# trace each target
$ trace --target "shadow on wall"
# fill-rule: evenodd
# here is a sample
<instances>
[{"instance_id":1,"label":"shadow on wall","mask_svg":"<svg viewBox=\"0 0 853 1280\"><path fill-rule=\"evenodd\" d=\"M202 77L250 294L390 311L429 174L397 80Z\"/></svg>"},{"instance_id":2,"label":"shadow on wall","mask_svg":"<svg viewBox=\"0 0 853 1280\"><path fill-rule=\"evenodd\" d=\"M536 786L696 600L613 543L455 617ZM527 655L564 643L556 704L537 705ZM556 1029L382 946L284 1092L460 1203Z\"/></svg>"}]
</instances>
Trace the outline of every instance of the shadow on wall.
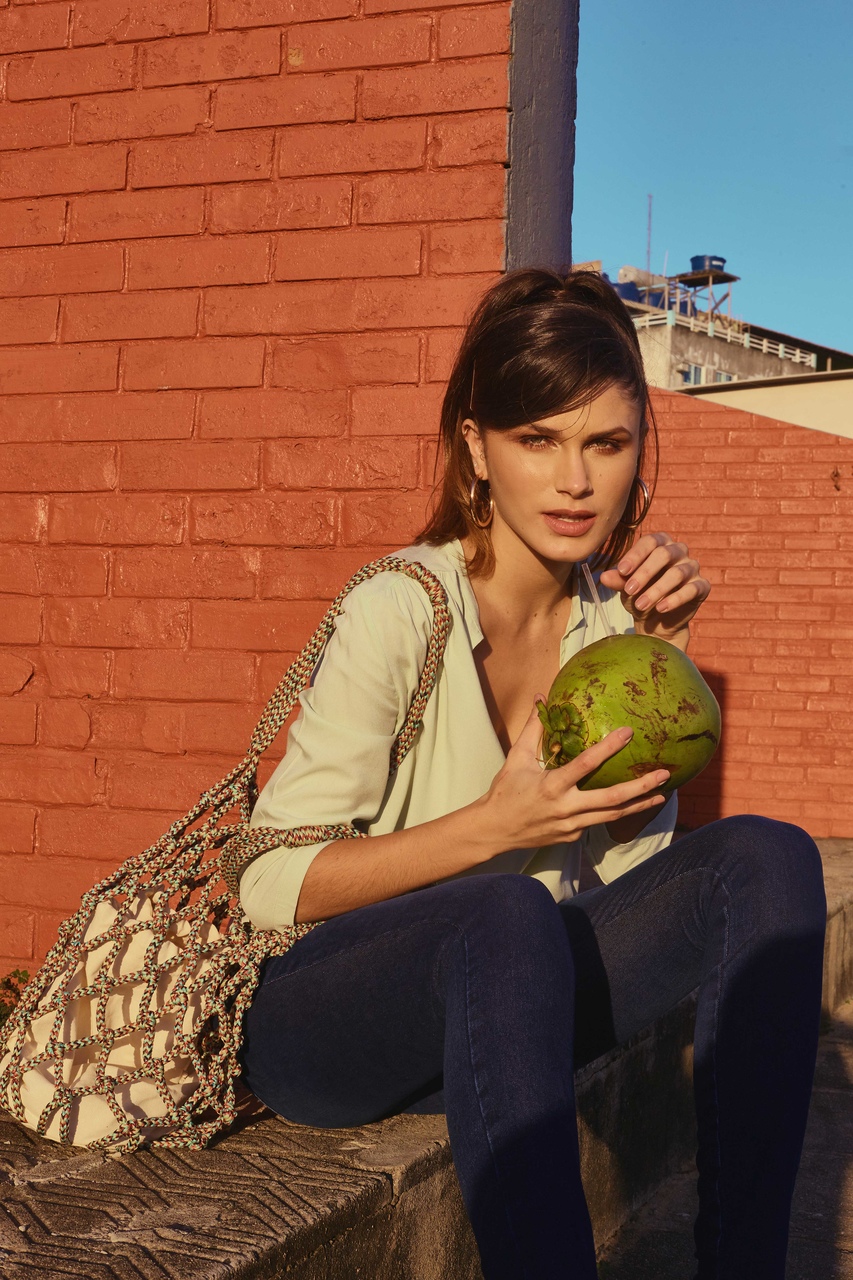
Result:
<instances>
[{"instance_id":1,"label":"shadow on wall","mask_svg":"<svg viewBox=\"0 0 853 1280\"><path fill-rule=\"evenodd\" d=\"M710 763L700 775L678 790L678 818L674 839L723 817L723 772L727 738L726 727L726 677L723 673L704 670L701 673L720 705L722 726L721 744Z\"/></svg>"}]
</instances>

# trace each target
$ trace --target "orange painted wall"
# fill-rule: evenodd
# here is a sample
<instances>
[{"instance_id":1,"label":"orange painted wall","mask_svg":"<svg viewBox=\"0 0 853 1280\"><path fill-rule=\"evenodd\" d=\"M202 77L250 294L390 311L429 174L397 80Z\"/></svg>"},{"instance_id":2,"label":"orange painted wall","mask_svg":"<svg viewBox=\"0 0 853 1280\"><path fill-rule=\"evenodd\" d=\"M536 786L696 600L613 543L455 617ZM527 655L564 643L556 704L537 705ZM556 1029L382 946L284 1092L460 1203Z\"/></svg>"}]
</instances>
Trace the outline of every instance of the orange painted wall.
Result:
<instances>
[{"instance_id":1,"label":"orange painted wall","mask_svg":"<svg viewBox=\"0 0 853 1280\"><path fill-rule=\"evenodd\" d=\"M381 548L404 543L420 514L433 466L431 435L453 347L471 302L504 266L509 3L455 5L432 0L160 0L154 5L78 0L68 3L0 5L0 768L0 971L43 955L80 893L124 856L141 849L242 755L259 709L343 580Z\"/></svg>"}]
</instances>

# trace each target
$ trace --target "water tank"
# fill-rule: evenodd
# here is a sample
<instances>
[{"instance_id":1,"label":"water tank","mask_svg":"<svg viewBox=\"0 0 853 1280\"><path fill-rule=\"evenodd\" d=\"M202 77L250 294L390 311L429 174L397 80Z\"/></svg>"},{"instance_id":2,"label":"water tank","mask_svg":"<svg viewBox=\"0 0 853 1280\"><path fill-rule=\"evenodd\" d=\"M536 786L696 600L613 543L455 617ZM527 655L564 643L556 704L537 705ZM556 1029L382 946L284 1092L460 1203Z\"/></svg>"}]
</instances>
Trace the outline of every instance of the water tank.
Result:
<instances>
[{"instance_id":1,"label":"water tank","mask_svg":"<svg viewBox=\"0 0 853 1280\"><path fill-rule=\"evenodd\" d=\"M700 255L691 257L691 270L694 272L704 272L723 271L725 268L726 258L714 255Z\"/></svg>"}]
</instances>

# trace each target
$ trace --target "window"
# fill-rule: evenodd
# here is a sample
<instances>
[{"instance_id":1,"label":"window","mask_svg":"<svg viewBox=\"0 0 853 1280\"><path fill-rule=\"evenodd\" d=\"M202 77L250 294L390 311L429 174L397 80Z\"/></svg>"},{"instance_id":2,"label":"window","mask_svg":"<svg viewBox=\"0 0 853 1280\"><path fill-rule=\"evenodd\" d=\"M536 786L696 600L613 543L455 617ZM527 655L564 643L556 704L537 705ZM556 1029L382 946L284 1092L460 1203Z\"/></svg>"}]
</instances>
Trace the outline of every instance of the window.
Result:
<instances>
[{"instance_id":1,"label":"window","mask_svg":"<svg viewBox=\"0 0 853 1280\"><path fill-rule=\"evenodd\" d=\"M684 384L689 385L701 385L703 382L703 366L696 364L688 364L686 369L681 369L681 374Z\"/></svg>"},{"instance_id":2,"label":"window","mask_svg":"<svg viewBox=\"0 0 853 1280\"><path fill-rule=\"evenodd\" d=\"M733 375L727 372L719 370L714 371L714 383L727 383L733 381Z\"/></svg>"}]
</instances>

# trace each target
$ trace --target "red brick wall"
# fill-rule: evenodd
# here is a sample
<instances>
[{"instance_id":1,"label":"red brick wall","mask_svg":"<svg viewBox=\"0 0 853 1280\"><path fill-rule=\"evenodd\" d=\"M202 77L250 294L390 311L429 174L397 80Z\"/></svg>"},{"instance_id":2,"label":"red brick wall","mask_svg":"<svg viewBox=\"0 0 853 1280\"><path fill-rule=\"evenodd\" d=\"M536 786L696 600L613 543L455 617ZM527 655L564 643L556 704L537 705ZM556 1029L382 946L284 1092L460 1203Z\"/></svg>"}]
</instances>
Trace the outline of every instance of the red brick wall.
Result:
<instances>
[{"instance_id":1,"label":"red brick wall","mask_svg":"<svg viewBox=\"0 0 853 1280\"><path fill-rule=\"evenodd\" d=\"M713 586L696 622L690 653L714 687L724 709L723 746L718 760L680 796L680 817L690 827L737 812L756 812L802 825L816 837L853 835L853 774L850 768L850 734L853 729L853 606L853 440L793 426L682 395L658 393L662 470L650 525L687 542Z\"/></svg>"},{"instance_id":2,"label":"red brick wall","mask_svg":"<svg viewBox=\"0 0 853 1280\"><path fill-rule=\"evenodd\" d=\"M0 695L0 971L42 956L82 891L123 857L142 848L242 755L261 705L351 569L411 536L432 474L434 423L449 360L468 306L504 265L509 4L402 0L163 0L148 5L106 0L11 5L0 2Z\"/></svg>"}]
</instances>

